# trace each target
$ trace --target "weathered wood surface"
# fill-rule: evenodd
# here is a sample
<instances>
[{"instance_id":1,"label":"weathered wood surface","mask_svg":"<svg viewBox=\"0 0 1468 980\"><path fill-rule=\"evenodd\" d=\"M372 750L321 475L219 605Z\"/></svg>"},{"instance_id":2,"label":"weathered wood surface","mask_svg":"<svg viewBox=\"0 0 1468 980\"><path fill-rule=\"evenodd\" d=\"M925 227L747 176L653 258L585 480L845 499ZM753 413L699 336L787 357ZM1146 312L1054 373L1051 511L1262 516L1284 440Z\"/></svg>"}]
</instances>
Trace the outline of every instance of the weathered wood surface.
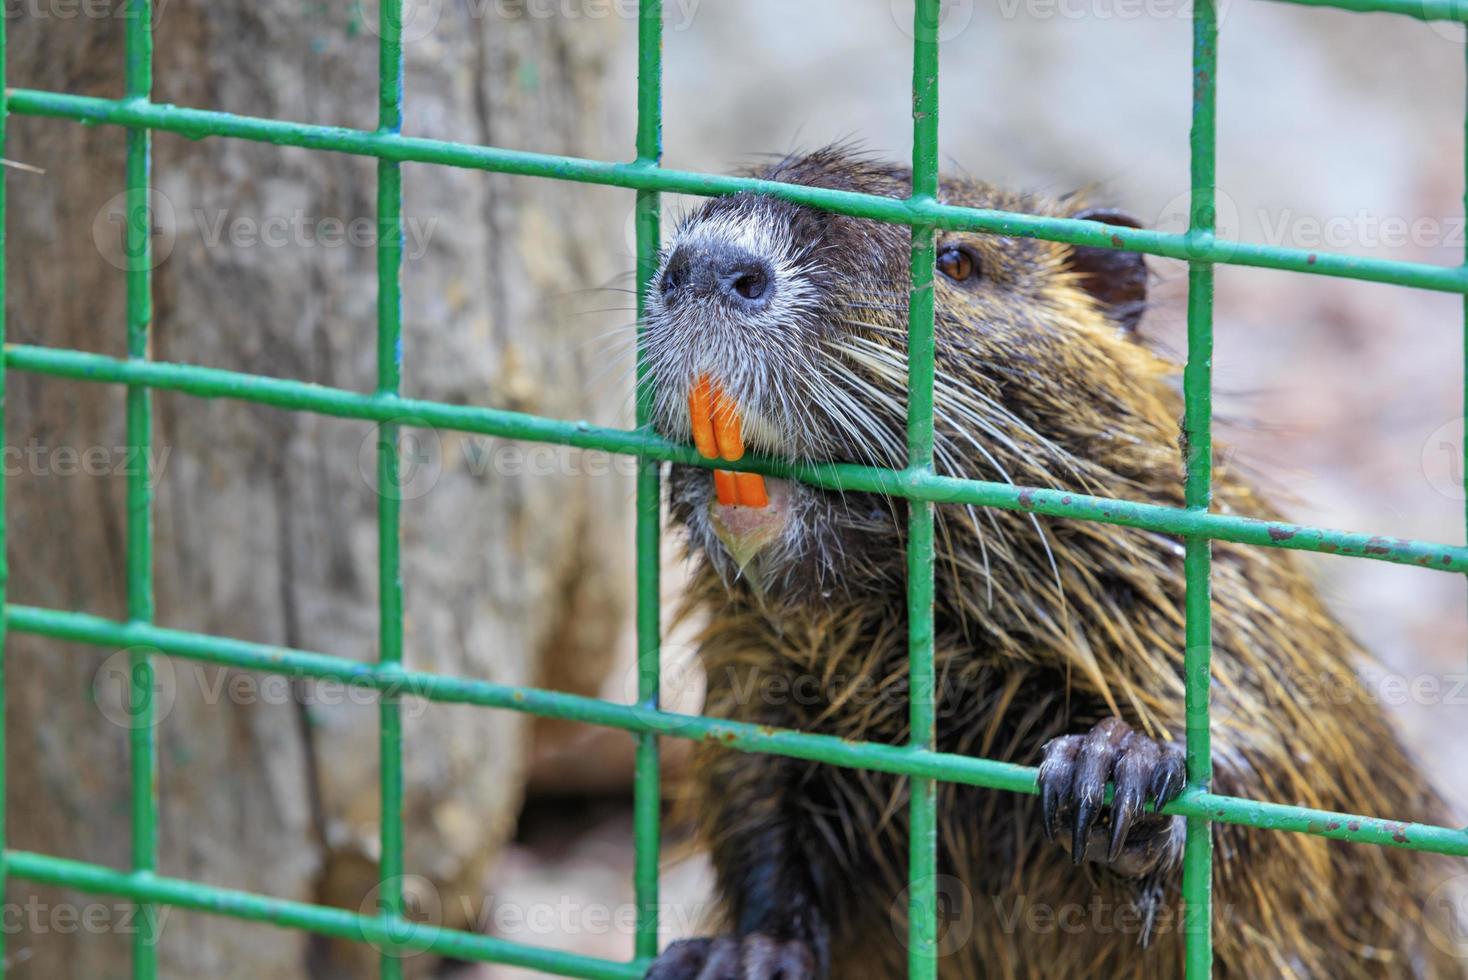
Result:
<instances>
[{"instance_id":1,"label":"weathered wood surface","mask_svg":"<svg viewBox=\"0 0 1468 980\"><path fill-rule=\"evenodd\" d=\"M160 393L155 404L158 622L172 626L367 659L376 657L376 534L370 426ZM159 206L154 357L371 391L375 378L374 162L345 156L219 140L197 143L158 134L154 170ZM585 475L577 457L562 453L532 470L493 442L428 431L410 446L403 549L409 665L443 672L596 691L622 616L630 573L626 467ZM622 238L631 195L476 173L407 166L406 391L413 395L574 417L608 417L621 397L615 376L598 381L598 337L616 318L578 315L578 291L604 284L629 265ZM303 683L282 686L181 663L161 675L162 872L277 896L370 910L377 852L377 709L362 696ZM592 156L620 153L602 137L602 77L618 25L589 19L499 17L492 4L423 3L436 25L409 24L407 133ZM6 442L30 453L8 461L12 601L125 616L123 478L113 474L124 439L121 390L11 374ZM123 185L122 131L14 117L8 155L46 173L9 172L9 339L122 354L125 320L113 199ZM376 128L376 14L347 3L179 3L157 13L156 100L275 118ZM127 744L113 654L14 635L9 644L10 845L126 867L128 857ZM532 723L517 714L410 703L406 725L408 869L434 889L423 907L460 926L480 909L484 869L514 824ZM369 963L297 933L175 911L164 921L164 975L180 977L372 976ZM110 96L122 94L122 20L27 13L10 20L10 85ZM108 911L103 929L61 929L50 910L116 903L13 882L6 900L41 912L7 942L16 977L127 977L125 913ZM98 475L72 474L64 448L107 447Z\"/></svg>"}]
</instances>

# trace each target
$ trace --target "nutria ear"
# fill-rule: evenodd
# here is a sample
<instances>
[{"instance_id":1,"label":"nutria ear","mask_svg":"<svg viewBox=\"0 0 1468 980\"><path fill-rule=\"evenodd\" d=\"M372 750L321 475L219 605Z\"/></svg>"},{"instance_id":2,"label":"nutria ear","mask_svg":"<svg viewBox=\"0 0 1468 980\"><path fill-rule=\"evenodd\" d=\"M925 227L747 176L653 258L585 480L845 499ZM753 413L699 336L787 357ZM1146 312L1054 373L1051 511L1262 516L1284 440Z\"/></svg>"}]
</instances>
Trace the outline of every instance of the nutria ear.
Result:
<instances>
[{"instance_id":1,"label":"nutria ear","mask_svg":"<svg viewBox=\"0 0 1468 980\"><path fill-rule=\"evenodd\" d=\"M1134 333L1145 309L1147 296L1147 267L1142 253L1092 246L1074 246L1068 265L1070 269L1080 274L1080 284L1125 332ZM1074 218L1139 229L1143 226L1138 220L1116 209L1089 208L1074 214Z\"/></svg>"}]
</instances>

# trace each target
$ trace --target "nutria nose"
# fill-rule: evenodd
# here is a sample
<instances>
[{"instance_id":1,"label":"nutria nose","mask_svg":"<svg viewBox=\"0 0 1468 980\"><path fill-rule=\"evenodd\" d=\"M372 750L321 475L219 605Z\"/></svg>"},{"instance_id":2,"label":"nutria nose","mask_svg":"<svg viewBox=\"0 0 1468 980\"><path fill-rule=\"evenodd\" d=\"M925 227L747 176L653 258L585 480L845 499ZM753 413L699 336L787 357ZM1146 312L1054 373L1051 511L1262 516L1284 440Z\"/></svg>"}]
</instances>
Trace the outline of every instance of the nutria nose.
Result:
<instances>
[{"instance_id":1,"label":"nutria nose","mask_svg":"<svg viewBox=\"0 0 1468 980\"><path fill-rule=\"evenodd\" d=\"M748 250L733 245L716 244L711 246L683 245L676 249L665 266L660 285L665 302L672 304L687 296L720 296L741 312L754 313L766 306L773 292L774 272L769 262Z\"/></svg>"}]
</instances>

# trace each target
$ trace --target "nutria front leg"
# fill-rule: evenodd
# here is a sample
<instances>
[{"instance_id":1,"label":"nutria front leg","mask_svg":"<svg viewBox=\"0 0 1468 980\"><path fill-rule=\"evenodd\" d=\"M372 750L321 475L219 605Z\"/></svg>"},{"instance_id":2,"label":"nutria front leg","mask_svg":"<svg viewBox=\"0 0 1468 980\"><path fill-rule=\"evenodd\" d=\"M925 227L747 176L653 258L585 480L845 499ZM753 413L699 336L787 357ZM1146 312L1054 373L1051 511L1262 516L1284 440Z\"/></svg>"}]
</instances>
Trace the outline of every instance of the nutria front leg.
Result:
<instances>
[{"instance_id":1,"label":"nutria front leg","mask_svg":"<svg viewBox=\"0 0 1468 980\"><path fill-rule=\"evenodd\" d=\"M760 932L746 935L683 940L672 943L658 958L646 976L646 980L813 980L818 976L811 947L797 940L778 941Z\"/></svg>"},{"instance_id":2,"label":"nutria front leg","mask_svg":"<svg viewBox=\"0 0 1468 980\"><path fill-rule=\"evenodd\" d=\"M798 775L807 764L771 757L757 758L721 752L704 767L704 803L707 810L711 854L730 931L724 935L673 942L655 961L645 980L825 980L829 975L830 938L817 881L823 880L821 851L802 844L803 817L798 802Z\"/></svg>"},{"instance_id":3,"label":"nutria front leg","mask_svg":"<svg viewBox=\"0 0 1468 980\"><path fill-rule=\"evenodd\" d=\"M1061 736L1046 743L1038 780L1041 788L1043 830L1052 841L1062 820L1069 822L1071 834L1060 839L1078 865L1089 858L1124 876L1142 878L1177 862L1182 844L1181 820L1144 809L1149 800L1159 808L1174 799L1185 786L1185 763L1181 747L1144 736L1114 716L1101 722L1087 734ZM1116 787L1108 821L1100 823L1105 787L1110 780Z\"/></svg>"},{"instance_id":4,"label":"nutria front leg","mask_svg":"<svg viewBox=\"0 0 1468 980\"><path fill-rule=\"evenodd\" d=\"M750 876L756 893L746 896L734 934L675 941L659 956L646 975L646 980L821 980L827 976L828 938L824 922L802 885L785 872L792 870L761 861ZM792 886L787 891L781 881Z\"/></svg>"}]
</instances>

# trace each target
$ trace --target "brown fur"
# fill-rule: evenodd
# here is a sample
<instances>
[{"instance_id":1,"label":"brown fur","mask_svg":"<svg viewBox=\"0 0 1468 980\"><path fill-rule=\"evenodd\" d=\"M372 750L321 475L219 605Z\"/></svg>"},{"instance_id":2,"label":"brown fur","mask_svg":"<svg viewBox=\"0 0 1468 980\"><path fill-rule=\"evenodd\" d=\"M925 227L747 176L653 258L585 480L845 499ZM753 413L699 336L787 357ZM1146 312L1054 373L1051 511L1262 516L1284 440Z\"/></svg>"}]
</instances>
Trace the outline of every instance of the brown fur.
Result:
<instances>
[{"instance_id":1,"label":"brown fur","mask_svg":"<svg viewBox=\"0 0 1468 980\"><path fill-rule=\"evenodd\" d=\"M1183 726L1184 585L1180 542L1167 536L1101 524L947 506L939 508L936 621L940 749L1034 766L1045 741L1117 715L1156 738L1180 739ZM1124 333L1077 283L1068 245L940 231L940 243L963 242L981 261L984 281L972 288L937 278L939 472L1181 506L1178 370ZM707 714L885 744L908 741L904 505L865 496L809 493L808 537L740 574L707 529L708 472L678 467L672 476L673 519L686 527L697 569L688 602L710 616L700 649L710 680ZM1292 553L1219 542L1214 545L1214 789L1227 794L1441 824L1445 809L1353 672L1362 651L1324 606ZM1037 798L945 784L940 787L940 857L955 946L940 962L943 978L1133 978L1182 975L1180 873L1175 863L1149 883L1121 877L1094 863L1079 867L1041 835ZM1215 945L1218 977L1364 978L1464 976L1464 964L1428 938L1430 892L1459 868L1407 851L1215 823ZM831 933L832 977L849 980L902 977L908 813L905 781L886 775L703 746L694 769L700 824L726 895L775 839L809 866L810 886ZM709 202L691 222L742 208L823 240L823 321L840 323L839 337L809 335L825 359L846 359L845 381L901 446L908 230L748 198ZM836 149L782 161L762 176L904 197L909 175ZM970 179L947 179L940 196L951 204L1049 214L1075 214L1078 204L1011 195ZM902 465L832 420L831 431L762 450ZM1271 507L1220 458L1215 510L1270 518ZM1157 915L1144 948L1136 910L1151 901ZM657 377L678 396L675 363ZM992 429L975 433L970 412L982 411ZM660 427L687 436L670 410Z\"/></svg>"}]
</instances>

